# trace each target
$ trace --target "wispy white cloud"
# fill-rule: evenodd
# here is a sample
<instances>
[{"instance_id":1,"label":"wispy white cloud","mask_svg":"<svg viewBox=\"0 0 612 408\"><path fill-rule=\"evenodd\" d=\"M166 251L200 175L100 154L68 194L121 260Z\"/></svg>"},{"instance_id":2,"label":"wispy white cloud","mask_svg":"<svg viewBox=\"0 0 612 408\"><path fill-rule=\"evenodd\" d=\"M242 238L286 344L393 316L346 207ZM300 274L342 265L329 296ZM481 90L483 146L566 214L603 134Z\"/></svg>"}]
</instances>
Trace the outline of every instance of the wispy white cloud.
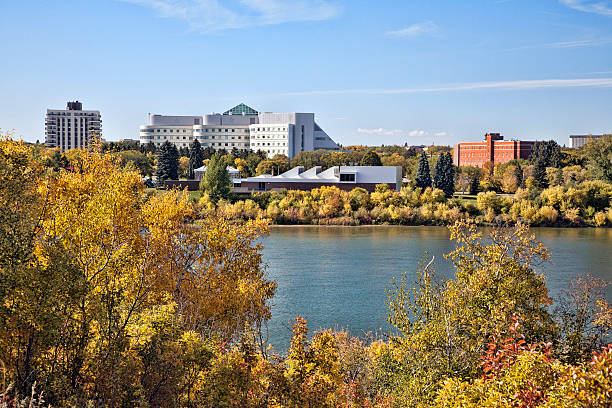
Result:
<instances>
[{"instance_id":1,"label":"wispy white cloud","mask_svg":"<svg viewBox=\"0 0 612 408\"><path fill-rule=\"evenodd\" d=\"M435 136L442 137L447 135L447 132L443 131L442 132L438 132L434 134Z\"/></svg>"},{"instance_id":2,"label":"wispy white cloud","mask_svg":"<svg viewBox=\"0 0 612 408\"><path fill-rule=\"evenodd\" d=\"M434 22L430 21L424 21L426 22L417 23L407 27L400 29L386 32L387 37L397 38L416 37L426 35L437 35L439 32L439 28Z\"/></svg>"},{"instance_id":3,"label":"wispy white cloud","mask_svg":"<svg viewBox=\"0 0 612 408\"><path fill-rule=\"evenodd\" d=\"M313 21L326 20L337 16L340 12L340 8L327 0L294 0L290 2L282 0L241 0L232 2L219 0L118 0L125 2L135 4L155 10L162 17L181 19L186 22L192 30L206 32L230 29L236 29L256 26L271 25L300 21Z\"/></svg>"},{"instance_id":4,"label":"wispy white cloud","mask_svg":"<svg viewBox=\"0 0 612 408\"><path fill-rule=\"evenodd\" d=\"M481 90L530 90L564 88L612 88L612 77L605 77L603 78L554 79L521 80L509 81L475 82L433 87L398 88L388 89L347 89L325 90L313 90L283 93L274 94L273 96L300 96L323 95L389 95L451 92Z\"/></svg>"},{"instance_id":5,"label":"wispy white cloud","mask_svg":"<svg viewBox=\"0 0 612 408\"><path fill-rule=\"evenodd\" d=\"M424 136L429 132L427 132L423 130L410 130L412 131L408 132L408 136L413 137L420 137Z\"/></svg>"},{"instance_id":6,"label":"wispy white cloud","mask_svg":"<svg viewBox=\"0 0 612 408\"><path fill-rule=\"evenodd\" d=\"M405 133L405 131L401 129L392 129L378 128L370 129L358 128L356 133L369 134L385 135L387 136L401 134Z\"/></svg>"},{"instance_id":7,"label":"wispy white cloud","mask_svg":"<svg viewBox=\"0 0 612 408\"><path fill-rule=\"evenodd\" d=\"M612 44L612 38L599 38L597 39L587 39L581 40L565 41L546 43L529 45L517 47L510 49L511 50L533 49L542 48L550 48L563 49L567 48L590 47L602 46L605 45Z\"/></svg>"},{"instance_id":8,"label":"wispy white cloud","mask_svg":"<svg viewBox=\"0 0 612 408\"><path fill-rule=\"evenodd\" d=\"M558 0L563 4L573 9L585 12L594 13L604 15L608 15L612 16L612 0Z\"/></svg>"}]
</instances>

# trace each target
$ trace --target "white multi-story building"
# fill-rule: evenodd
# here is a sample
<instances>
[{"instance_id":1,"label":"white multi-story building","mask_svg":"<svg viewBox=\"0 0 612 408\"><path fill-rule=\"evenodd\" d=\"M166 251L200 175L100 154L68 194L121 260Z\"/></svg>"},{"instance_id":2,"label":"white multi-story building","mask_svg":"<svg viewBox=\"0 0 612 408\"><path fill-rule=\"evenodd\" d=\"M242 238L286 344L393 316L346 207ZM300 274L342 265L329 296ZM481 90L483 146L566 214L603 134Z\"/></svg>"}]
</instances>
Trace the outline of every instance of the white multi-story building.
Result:
<instances>
[{"instance_id":1,"label":"white multi-story building","mask_svg":"<svg viewBox=\"0 0 612 408\"><path fill-rule=\"evenodd\" d=\"M58 147L63 151L74 148L81 148L86 147L94 136L101 137L101 132L102 128L100 111L95 110L82 110L82 103L78 101L73 102L68 102L66 110L47 109L45 121L45 142L47 146L53 148Z\"/></svg>"},{"instance_id":2,"label":"white multi-story building","mask_svg":"<svg viewBox=\"0 0 612 408\"><path fill-rule=\"evenodd\" d=\"M215 113L201 116L179 116L149 115L148 124L140 127L140 143L145 144L151 142L158 146L167 141L174 143L178 147L188 147L196 138L203 147L212 147L216 150L248 149L254 151L265 151L270 158L276 154L284 154L291 158L301 151L310 151L320 149L339 150L338 146L315 121L313 113L260 113L244 104L240 104L222 114Z\"/></svg>"},{"instance_id":3,"label":"white multi-story building","mask_svg":"<svg viewBox=\"0 0 612 408\"><path fill-rule=\"evenodd\" d=\"M592 140L596 140L606 135L571 135L569 136L570 142L570 148L579 148L585 145L588 141Z\"/></svg>"}]
</instances>

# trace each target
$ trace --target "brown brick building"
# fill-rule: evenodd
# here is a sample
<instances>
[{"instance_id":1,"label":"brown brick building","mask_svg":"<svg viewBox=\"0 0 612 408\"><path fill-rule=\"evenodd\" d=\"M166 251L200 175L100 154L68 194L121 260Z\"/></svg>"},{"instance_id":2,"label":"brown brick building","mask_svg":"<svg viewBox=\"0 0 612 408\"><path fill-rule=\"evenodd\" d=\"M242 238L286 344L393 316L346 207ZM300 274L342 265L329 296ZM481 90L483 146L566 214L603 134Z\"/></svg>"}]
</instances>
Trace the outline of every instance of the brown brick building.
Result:
<instances>
[{"instance_id":1,"label":"brown brick building","mask_svg":"<svg viewBox=\"0 0 612 408\"><path fill-rule=\"evenodd\" d=\"M485 163L490 162L497 164L504 163L516 159L528 159L536 142L534 141L503 140L503 136L498 133L486 133L484 142L466 143L460 143L454 146L453 161L456 166L473 166L482 167Z\"/></svg>"}]
</instances>

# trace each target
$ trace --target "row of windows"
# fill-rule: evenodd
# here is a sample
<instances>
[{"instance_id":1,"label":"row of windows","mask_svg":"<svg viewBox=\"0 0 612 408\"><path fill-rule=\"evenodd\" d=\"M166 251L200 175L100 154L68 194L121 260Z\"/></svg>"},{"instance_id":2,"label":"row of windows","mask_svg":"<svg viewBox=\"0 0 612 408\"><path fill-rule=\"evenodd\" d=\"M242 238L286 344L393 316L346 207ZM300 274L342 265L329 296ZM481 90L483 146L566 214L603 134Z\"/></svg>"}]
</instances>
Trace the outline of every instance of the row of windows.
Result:
<instances>
[{"instance_id":1,"label":"row of windows","mask_svg":"<svg viewBox=\"0 0 612 408\"><path fill-rule=\"evenodd\" d=\"M259 128L253 128L253 131L286 131L286 127L280 128L261 128L257 127Z\"/></svg>"},{"instance_id":2,"label":"row of windows","mask_svg":"<svg viewBox=\"0 0 612 408\"><path fill-rule=\"evenodd\" d=\"M252 135L251 138L254 139L259 139L257 138L266 139L264 138L273 139L287 139L287 135Z\"/></svg>"},{"instance_id":3,"label":"row of windows","mask_svg":"<svg viewBox=\"0 0 612 408\"><path fill-rule=\"evenodd\" d=\"M77 112L51 112L47 114L50 116L88 116L86 117L100 116L98 115L93 113Z\"/></svg>"},{"instance_id":4,"label":"row of windows","mask_svg":"<svg viewBox=\"0 0 612 408\"><path fill-rule=\"evenodd\" d=\"M250 143L254 146L286 146L286 144L284 141L282 144L279 142L273 143L275 142L270 143L269 141L266 145L266 143L252 143L254 142Z\"/></svg>"},{"instance_id":5,"label":"row of windows","mask_svg":"<svg viewBox=\"0 0 612 408\"><path fill-rule=\"evenodd\" d=\"M241 131L242 130L233 128L217 129L212 129L205 128L207 129L195 129L195 132L206 133L212 133L216 132L221 133L236 133L234 132L240 133ZM244 133L248 133L248 129L243 129L242 132Z\"/></svg>"},{"instance_id":6,"label":"row of windows","mask_svg":"<svg viewBox=\"0 0 612 408\"><path fill-rule=\"evenodd\" d=\"M280 149L282 150L276 149L265 149L264 151L268 153L281 154L287 154L287 153L286 149Z\"/></svg>"},{"instance_id":7,"label":"row of windows","mask_svg":"<svg viewBox=\"0 0 612 408\"><path fill-rule=\"evenodd\" d=\"M141 132L164 133L194 133L192 132L201 133L248 133L248 129L241 130L232 128L218 129L210 129L205 129L142 129Z\"/></svg>"}]
</instances>

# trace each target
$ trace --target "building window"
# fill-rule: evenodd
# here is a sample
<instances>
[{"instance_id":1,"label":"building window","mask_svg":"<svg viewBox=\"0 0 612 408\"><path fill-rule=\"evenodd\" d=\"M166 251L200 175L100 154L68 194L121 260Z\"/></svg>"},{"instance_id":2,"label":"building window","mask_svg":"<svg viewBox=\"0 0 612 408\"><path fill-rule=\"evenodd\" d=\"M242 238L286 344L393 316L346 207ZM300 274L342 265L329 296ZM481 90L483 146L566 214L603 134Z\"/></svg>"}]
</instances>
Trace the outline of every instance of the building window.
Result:
<instances>
[{"instance_id":1,"label":"building window","mask_svg":"<svg viewBox=\"0 0 612 408\"><path fill-rule=\"evenodd\" d=\"M355 182L355 174L340 174L340 181L343 182Z\"/></svg>"},{"instance_id":2,"label":"building window","mask_svg":"<svg viewBox=\"0 0 612 408\"><path fill-rule=\"evenodd\" d=\"M261 190L265 190L266 186L265 182L259 182L258 185L258 189Z\"/></svg>"}]
</instances>

